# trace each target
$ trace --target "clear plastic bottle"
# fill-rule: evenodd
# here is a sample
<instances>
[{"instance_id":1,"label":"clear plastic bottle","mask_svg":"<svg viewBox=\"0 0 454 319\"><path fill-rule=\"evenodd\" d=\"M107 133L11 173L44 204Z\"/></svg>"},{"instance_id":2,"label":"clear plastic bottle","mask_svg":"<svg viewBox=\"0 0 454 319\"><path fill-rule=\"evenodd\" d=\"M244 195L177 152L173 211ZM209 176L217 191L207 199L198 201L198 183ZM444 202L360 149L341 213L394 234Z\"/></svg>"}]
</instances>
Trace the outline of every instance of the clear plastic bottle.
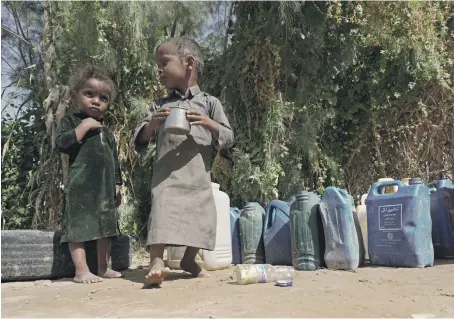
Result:
<instances>
[{"instance_id":1,"label":"clear plastic bottle","mask_svg":"<svg viewBox=\"0 0 454 319\"><path fill-rule=\"evenodd\" d=\"M260 283L265 283L274 282L282 280L293 280L295 269L290 266L273 266L269 264L241 264L236 266L235 272L238 284L242 285Z\"/></svg>"}]
</instances>

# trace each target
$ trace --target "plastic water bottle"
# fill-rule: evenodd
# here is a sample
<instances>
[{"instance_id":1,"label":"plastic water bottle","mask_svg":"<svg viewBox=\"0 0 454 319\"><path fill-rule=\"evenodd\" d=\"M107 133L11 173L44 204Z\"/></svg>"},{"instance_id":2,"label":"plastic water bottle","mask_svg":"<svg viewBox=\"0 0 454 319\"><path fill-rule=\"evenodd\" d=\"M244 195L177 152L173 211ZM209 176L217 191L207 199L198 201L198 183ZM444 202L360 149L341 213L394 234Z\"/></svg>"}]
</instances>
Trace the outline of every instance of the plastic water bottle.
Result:
<instances>
[{"instance_id":1,"label":"plastic water bottle","mask_svg":"<svg viewBox=\"0 0 454 319\"><path fill-rule=\"evenodd\" d=\"M283 280L293 280L295 269L290 266L273 266L269 264L241 264L236 266L235 273L236 273L237 283L240 285L275 282Z\"/></svg>"}]
</instances>

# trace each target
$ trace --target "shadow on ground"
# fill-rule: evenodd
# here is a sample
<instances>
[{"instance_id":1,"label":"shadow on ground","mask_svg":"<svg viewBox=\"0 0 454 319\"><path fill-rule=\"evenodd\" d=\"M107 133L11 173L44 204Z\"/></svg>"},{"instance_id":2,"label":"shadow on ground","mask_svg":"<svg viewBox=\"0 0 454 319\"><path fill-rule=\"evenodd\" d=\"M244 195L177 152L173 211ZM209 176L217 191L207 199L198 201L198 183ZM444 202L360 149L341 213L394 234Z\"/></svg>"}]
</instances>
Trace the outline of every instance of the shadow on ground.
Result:
<instances>
[{"instance_id":1,"label":"shadow on ground","mask_svg":"<svg viewBox=\"0 0 454 319\"><path fill-rule=\"evenodd\" d=\"M156 287L145 285L144 281L145 277L148 273L149 269L144 267L141 267L136 269L128 270L122 272L123 276L123 279L128 280L135 283L143 283L144 285L142 289L159 289L160 287ZM168 281L172 281L186 279L193 279L193 277L188 273L176 270L171 270L171 272L165 277L164 282Z\"/></svg>"}]
</instances>

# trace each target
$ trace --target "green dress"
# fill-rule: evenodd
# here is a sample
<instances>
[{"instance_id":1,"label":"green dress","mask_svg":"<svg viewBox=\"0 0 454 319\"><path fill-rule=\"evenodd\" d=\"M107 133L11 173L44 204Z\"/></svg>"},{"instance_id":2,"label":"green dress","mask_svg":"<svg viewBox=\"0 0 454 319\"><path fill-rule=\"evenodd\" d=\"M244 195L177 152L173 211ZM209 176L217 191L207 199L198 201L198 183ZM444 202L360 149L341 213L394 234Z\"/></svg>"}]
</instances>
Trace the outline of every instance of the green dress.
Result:
<instances>
[{"instance_id":1,"label":"green dress","mask_svg":"<svg viewBox=\"0 0 454 319\"><path fill-rule=\"evenodd\" d=\"M56 146L59 151L69 155L69 170L68 183L64 190L64 201L62 205L63 223L63 234L61 242L82 242L119 235L116 212L115 201L116 184L120 186L122 182L115 139L112 133L105 127L95 130L88 131L82 141L78 143L75 128L88 116L80 111L75 111L63 118L57 131Z\"/></svg>"}]
</instances>

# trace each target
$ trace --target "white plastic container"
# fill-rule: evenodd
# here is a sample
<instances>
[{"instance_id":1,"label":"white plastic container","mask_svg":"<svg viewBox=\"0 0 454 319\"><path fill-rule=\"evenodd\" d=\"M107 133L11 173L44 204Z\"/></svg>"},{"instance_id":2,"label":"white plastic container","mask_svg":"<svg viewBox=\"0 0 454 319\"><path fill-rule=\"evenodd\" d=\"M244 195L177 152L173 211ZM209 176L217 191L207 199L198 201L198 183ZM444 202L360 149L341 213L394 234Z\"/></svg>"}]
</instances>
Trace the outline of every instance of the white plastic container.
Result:
<instances>
[{"instance_id":1,"label":"white plastic container","mask_svg":"<svg viewBox=\"0 0 454 319\"><path fill-rule=\"evenodd\" d=\"M183 257L184 253L186 249L186 245L181 247L167 247L167 262L168 266L172 269L177 269L177 270L181 269L180 262ZM202 253L201 249L196 257L196 261L199 265L203 267L203 262L201 258Z\"/></svg>"},{"instance_id":2,"label":"white plastic container","mask_svg":"<svg viewBox=\"0 0 454 319\"><path fill-rule=\"evenodd\" d=\"M361 201L360 205L357 206L356 211L361 230L362 235L364 244L365 252L365 260L369 260L368 247L368 243L367 222L367 211L365 201L368 195L369 194L363 194L361 197Z\"/></svg>"},{"instance_id":3,"label":"white plastic container","mask_svg":"<svg viewBox=\"0 0 454 319\"><path fill-rule=\"evenodd\" d=\"M226 268L230 266L232 262L232 249L231 242L230 219L230 200L227 194L219 190L219 184L212 183L213 194L215 202L217 214L216 243L214 251L200 250L196 260L201 266L207 270L218 270ZM180 262L184 254L186 247L167 247L168 257L168 264L171 269L181 269Z\"/></svg>"},{"instance_id":4,"label":"white plastic container","mask_svg":"<svg viewBox=\"0 0 454 319\"><path fill-rule=\"evenodd\" d=\"M401 181L405 186L409 186L409 182L411 178L402 178Z\"/></svg>"}]
</instances>

